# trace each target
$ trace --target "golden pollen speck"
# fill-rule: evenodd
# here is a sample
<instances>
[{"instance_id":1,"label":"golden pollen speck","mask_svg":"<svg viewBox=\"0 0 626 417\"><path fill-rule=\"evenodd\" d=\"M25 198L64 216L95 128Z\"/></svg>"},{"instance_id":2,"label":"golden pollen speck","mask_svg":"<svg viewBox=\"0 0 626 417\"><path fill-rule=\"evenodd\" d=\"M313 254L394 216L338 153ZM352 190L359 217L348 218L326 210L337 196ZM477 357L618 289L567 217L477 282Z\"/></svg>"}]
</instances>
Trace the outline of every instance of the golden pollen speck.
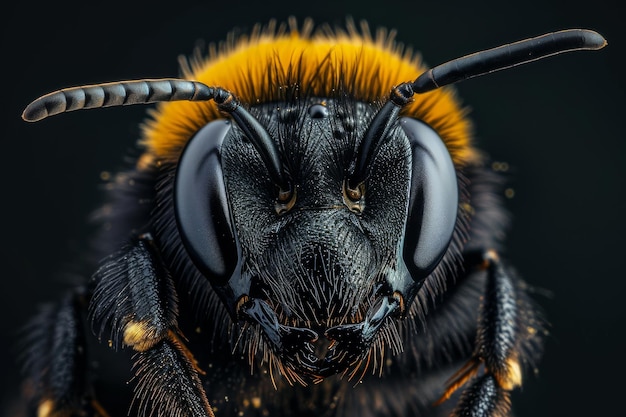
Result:
<instances>
[{"instance_id":1,"label":"golden pollen speck","mask_svg":"<svg viewBox=\"0 0 626 417\"><path fill-rule=\"evenodd\" d=\"M522 382L522 373L521 366L518 360L514 358L510 358L506 360L507 370L505 378L502 380L500 382L503 388L507 390L511 390L516 387L521 386Z\"/></svg>"},{"instance_id":2,"label":"golden pollen speck","mask_svg":"<svg viewBox=\"0 0 626 417\"><path fill-rule=\"evenodd\" d=\"M515 192L513 188L507 188L504 193L506 198L512 199L515 195Z\"/></svg>"},{"instance_id":3,"label":"golden pollen speck","mask_svg":"<svg viewBox=\"0 0 626 417\"><path fill-rule=\"evenodd\" d=\"M55 407L55 405L53 401L49 399L45 399L47 400L42 401L38 408L37 412L37 416L40 417L47 417L51 416L53 411Z\"/></svg>"},{"instance_id":4,"label":"golden pollen speck","mask_svg":"<svg viewBox=\"0 0 626 417\"><path fill-rule=\"evenodd\" d=\"M461 205L464 210L471 215L473 215L475 214L475 210L473 206L471 204L467 203L462 203Z\"/></svg>"},{"instance_id":5,"label":"golden pollen speck","mask_svg":"<svg viewBox=\"0 0 626 417\"><path fill-rule=\"evenodd\" d=\"M509 164L506 162L502 162L494 161L491 166L494 171L501 172L505 172L509 170Z\"/></svg>"}]
</instances>

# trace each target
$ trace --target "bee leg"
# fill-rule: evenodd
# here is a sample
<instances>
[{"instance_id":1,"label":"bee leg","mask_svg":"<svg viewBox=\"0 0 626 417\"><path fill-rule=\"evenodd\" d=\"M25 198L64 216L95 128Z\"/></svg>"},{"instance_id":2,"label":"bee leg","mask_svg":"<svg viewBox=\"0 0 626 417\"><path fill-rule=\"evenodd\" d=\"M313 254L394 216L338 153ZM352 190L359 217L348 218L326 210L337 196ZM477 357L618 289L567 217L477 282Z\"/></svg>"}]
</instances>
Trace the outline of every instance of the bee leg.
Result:
<instances>
[{"instance_id":1,"label":"bee leg","mask_svg":"<svg viewBox=\"0 0 626 417\"><path fill-rule=\"evenodd\" d=\"M492 417L508 416L510 409L510 398L509 391L501 387L493 374L484 374L479 377L463 392L460 400L455 409L453 416Z\"/></svg>"},{"instance_id":2,"label":"bee leg","mask_svg":"<svg viewBox=\"0 0 626 417\"><path fill-rule=\"evenodd\" d=\"M26 414L44 417L62 417L75 415L107 417L107 413L93 397L87 378L86 344L82 313L86 304L85 297L78 292L64 297L59 304L45 306L26 328L27 334L23 341L25 347L24 371L26 375L24 387L24 397L27 402Z\"/></svg>"},{"instance_id":3,"label":"bee leg","mask_svg":"<svg viewBox=\"0 0 626 417\"><path fill-rule=\"evenodd\" d=\"M131 347L136 353L133 357L135 376L135 403L140 408L139 414L150 415L149 407L155 409L157 415L188 415L212 417L213 412L208 402L199 376L202 372L190 351L185 346L177 324L178 310L177 297L173 282L150 235L144 234L105 261L94 276L95 287L89 310L94 329L100 339L109 333L108 344L115 348Z\"/></svg>"},{"instance_id":4,"label":"bee leg","mask_svg":"<svg viewBox=\"0 0 626 417\"><path fill-rule=\"evenodd\" d=\"M447 390L439 401L441 402L448 398L458 389L467 383L471 383L464 391L453 415L458 416L507 416L510 410L510 391L522 385L522 366L531 359L539 347L539 337L538 330L543 329L540 320L533 314L534 310L522 284L512 279L511 271L507 270L495 251L486 251L478 254L470 254L465 258L472 264L468 266L485 270L486 274L485 288L480 311L474 351L470 360L453 377Z\"/></svg>"}]
</instances>

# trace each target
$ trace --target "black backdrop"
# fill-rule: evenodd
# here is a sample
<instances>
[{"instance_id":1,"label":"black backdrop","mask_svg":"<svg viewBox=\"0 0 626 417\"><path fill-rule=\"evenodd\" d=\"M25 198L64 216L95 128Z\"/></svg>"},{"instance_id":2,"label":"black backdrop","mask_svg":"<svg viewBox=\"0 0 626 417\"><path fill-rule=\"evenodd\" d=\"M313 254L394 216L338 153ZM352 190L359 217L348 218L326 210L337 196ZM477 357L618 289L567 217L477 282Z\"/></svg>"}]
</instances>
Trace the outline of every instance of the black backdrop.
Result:
<instances>
[{"instance_id":1,"label":"black backdrop","mask_svg":"<svg viewBox=\"0 0 626 417\"><path fill-rule=\"evenodd\" d=\"M626 143L623 137L625 86L619 60L626 51L624 31L618 24L619 11L606 0L597 0L581 8L569 1L482 2L383 1L379 2L353 1L273 2L114 2L83 2L76 6L61 6L56 2L25 2L5 8L2 41L2 172L2 225L0 329L1 388L7 399L16 393L16 331L43 301L56 298L73 280L71 264L89 234L84 221L99 202L100 172L122 167L122 157L135 141L146 108L111 109L61 116L33 125L20 121L20 113L32 98L51 90L72 85L123 79L177 76L177 55L190 54L197 40L220 41L235 26L247 31L254 23L287 16L312 17L318 23L342 24L346 16L368 20L371 26L396 27L399 39L421 51L426 62L434 64L483 48L566 27L589 27L607 36L610 46L601 52L572 54L459 84L460 94L472 110L479 145L498 160L507 161L512 168L515 194L508 204L515 217L507 254L527 280L551 293L539 298L553 327L538 377L530 376L514 406L518 416L615 415L624 410L621 389L625 372L623 331L625 315L623 266L625 226L623 193L626 177Z\"/></svg>"}]
</instances>

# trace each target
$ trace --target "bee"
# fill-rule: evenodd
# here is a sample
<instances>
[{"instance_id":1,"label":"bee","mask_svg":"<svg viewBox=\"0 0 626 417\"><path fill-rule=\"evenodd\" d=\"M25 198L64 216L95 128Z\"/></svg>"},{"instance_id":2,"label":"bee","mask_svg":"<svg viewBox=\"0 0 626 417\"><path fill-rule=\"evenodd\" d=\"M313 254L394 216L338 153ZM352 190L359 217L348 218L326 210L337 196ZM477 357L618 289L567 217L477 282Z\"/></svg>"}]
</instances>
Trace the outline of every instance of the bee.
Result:
<instances>
[{"instance_id":1,"label":"bee","mask_svg":"<svg viewBox=\"0 0 626 417\"><path fill-rule=\"evenodd\" d=\"M96 214L101 227L96 236L98 264L84 284L34 318L30 327L23 390L24 414L44 417L77 415L100 416L339 416L505 416L511 414L510 393L521 386L524 373L535 368L541 354L545 323L524 282L501 255L507 218L500 196L504 182L472 140L472 125L451 84L567 51L602 49L607 43L599 33L582 29L565 30L471 54L428 69L419 58L396 42L392 33L381 30L373 37L366 25L332 29L292 20L282 26L273 23L181 62L182 78L133 80L66 88L38 98L25 109L22 117L29 122L78 109L157 103L145 122L138 145L141 151L132 166L110 178L107 203Z\"/></svg>"}]
</instances>

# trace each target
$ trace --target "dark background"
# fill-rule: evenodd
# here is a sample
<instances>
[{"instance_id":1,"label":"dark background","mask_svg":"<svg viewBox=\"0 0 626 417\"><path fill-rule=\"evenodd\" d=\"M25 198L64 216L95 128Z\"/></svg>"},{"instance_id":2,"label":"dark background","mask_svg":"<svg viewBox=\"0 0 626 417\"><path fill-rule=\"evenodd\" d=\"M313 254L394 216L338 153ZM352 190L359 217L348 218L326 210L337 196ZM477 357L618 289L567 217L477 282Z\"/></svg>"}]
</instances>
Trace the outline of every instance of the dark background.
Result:
<instances>
[{"instance_id":1,"label":"dark background","mask_svg":"<svg viewBox=\"0 0 626 417\"><path fill-rule=\"evenodd\" d=\"M464 102L472 108L478 145L497 159L511 164L515 196L507 202L515 218L507 254L528 281L546 290L539 298L551 323L551 334L538 376L528 376L521 395L516 393L514 407L518 416L552 416L623 415L623 377L626 373L624 330L626 317L624 271L626 148L623 131L625 88L621 59L626 49L618 10L607 1L597 0L581 8L569 1L482 2L384 1L379 2L318 0L307 2L170 2L84 2L64 7L55 2L25 2L4 8L2 43L2 162L0 166L2 225L0 328L1 390L7 400L16 394L16 331L43 301L54 299L72 283L72 261L83 247L89 232L85 220L100 200L100 173L122 167L122 158L138 136L138 124L144 116L146 107L107 109L59 116L33 125L20 121L21 110L38 95L67 86L124 79L178 76L177 55L191 53L197 40L220 41L235 26L247 31L254 23L289 17L313 17L317 23L343 24L346 16L368 20L372 28L383 26L398 29L398 39L421 51L426 62L433 65L470 52L567 27L585 27L597 30L609 39L609 47L600 52L574 53L457 85Z\"/></svg>"}]
</instances>

